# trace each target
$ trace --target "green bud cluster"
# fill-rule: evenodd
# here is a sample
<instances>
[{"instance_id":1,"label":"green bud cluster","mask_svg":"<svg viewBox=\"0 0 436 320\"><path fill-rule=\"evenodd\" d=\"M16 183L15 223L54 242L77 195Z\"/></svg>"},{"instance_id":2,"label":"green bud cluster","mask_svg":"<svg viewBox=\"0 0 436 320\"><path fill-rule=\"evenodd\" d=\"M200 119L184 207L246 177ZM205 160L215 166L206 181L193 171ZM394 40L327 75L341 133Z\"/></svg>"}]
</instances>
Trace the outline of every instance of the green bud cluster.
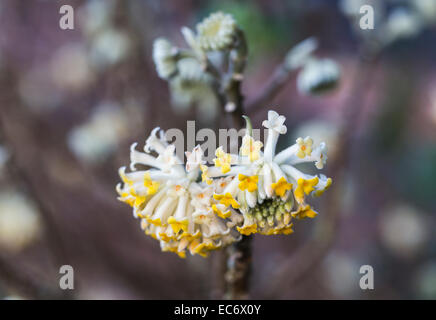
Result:
<instances>
[{"instance_id":1,"label":"green bud cluster","mask_svg":"<svg viewBox=\"0 0 436 320\"><path fill-rule=\"evenodd\" d=\"M263 203L259 204L250 210L249 214L253 216L261 227L265 227L266 225L273 226L277 220L277 222L282 220L284 214L291 211L293 203L292 204L292 199L285 202L280 198L273 199L266 199Z\"/></svg>"}]
</instances>

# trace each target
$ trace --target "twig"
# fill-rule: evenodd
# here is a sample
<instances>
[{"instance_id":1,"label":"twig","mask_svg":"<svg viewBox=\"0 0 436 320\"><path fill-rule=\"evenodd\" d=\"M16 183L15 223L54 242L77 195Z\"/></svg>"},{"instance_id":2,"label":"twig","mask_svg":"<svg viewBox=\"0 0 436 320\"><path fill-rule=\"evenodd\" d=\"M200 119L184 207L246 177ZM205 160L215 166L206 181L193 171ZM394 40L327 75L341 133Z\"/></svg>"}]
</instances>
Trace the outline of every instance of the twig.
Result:
<instances>
[{"instance_id":1,"label":"twig","mask_svg":"<svg viewBox=\"0 0 436 320\"><path fill-rule=\"evenodd\" d=\"M244 98L241 92L241 81L244 79L242 75L245 68L248 50L244 34L241 30L238 30L234 48L230 53L229 70L220 80L221 84L220 94L224 99L225 102L223 112L228 115L228 127L239 129L243 127L244 121L242 117L244 113L244 105L243 107ZM227 270L225 274L226 289L225 298L230 299L242 299L248 297L249 287L249 281L251 273L251 248L252 236L244 236L240 241L227 248L226 252L227 258Z\"/></svg>"},{"instance_id":2,"label":"twig","mask_svg":"<svg viewBox=\"0 0 436 320\"><path fill-rule=\"evenodd\" d=\"M223 84L223 89L227 105L224 111L231 116L233 127L238 129L242 128L244 121L242 117L244 113L244 98L241 92L241 83L243 79L242 75L245 68L248 50L244 34L241 30L238 30L237 35L237 42L235 45L235 49L230 52L230 59L229 70Z\"/></svg>"},{"instance_id":3,"label":"twig","mask_svg":"<svg viewBox=\"0 0 436 320\"><path fill-rule=\"evenodd\" d=\"M243 236L242 240L227 248L227 271L225 275L225 279L227 284L227 290L224 298L233 299L247 299L249 296L248 287L249 289L249 281L251 274L251 248L252 236Z\"/></svg>"}]
</instances>

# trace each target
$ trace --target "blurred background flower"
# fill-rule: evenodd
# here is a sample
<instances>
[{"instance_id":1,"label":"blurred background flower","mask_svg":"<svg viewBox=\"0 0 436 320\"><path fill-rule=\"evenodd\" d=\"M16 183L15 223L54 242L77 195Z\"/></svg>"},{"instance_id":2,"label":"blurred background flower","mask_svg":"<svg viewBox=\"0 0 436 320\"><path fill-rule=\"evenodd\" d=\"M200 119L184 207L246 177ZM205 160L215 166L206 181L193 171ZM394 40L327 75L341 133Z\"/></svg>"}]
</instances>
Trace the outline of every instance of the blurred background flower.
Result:
<instances>
[{"instance_id":1,"label":"blurred background flower","mask_svg":"<svg viewBox=\"0 0 436 320\"><path fill-rule=\"evenodd\" d=\"M72 129L68 136L68 144L72 152L80 159L84 161L93 163L103 160L116 150L122 140L128 136L128 119L126 115L116 103L110 102L102 102L92 113L88 121Z\"/></svg>"},{"instance_id":2,"label":"blurred background flower","mask_svg":"<svg viewBox=\"0 0 436 320\"><path fill-rule=\"evenodd\" d=\"M0 246L3 250L18 251L34 241L37 236L41 233L41 225L37 210L28 198L16 191L2 191L0 194Z\"/></svg>"}]
</instances>

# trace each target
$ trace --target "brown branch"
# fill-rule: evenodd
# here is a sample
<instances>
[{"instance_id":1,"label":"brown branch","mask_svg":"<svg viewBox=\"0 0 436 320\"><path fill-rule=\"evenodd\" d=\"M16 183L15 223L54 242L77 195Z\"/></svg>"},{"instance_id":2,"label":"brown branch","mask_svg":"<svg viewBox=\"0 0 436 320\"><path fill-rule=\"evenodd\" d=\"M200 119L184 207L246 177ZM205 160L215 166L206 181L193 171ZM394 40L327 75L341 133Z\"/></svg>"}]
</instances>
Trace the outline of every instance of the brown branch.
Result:
<instances>
[{"instance_id":1,"label":"brown branch","mask_svg":"<svg viewBox=\"0 0 436 320\"><path fill-rule=\"evenodd\" d=\"M248 49L244 33L240 30L238 30L234 47L231 51L228 72L220 78L221 87L218 93L224 101L224 107L223 111L227 116L227 126L239 129L243 127L244 121L242 117L244 114L244 98L241 92L241 82L243 78L242 74L245 68ZM235 243L226 249L227 263L227 270L224 277L226 286L225 298L230 299L248 299L249 283L251 272L251 248L252 236L243 236L242 240Z\"/></svg>"},{"instance_id":2,"label":"brown branch","mask_svg":"<svg viewBox=\"0 0 436 320\"><path fill-rule=\"evenodd\" d=\"M227 284L227 288L225 298L230 299L249 299L249 283L252 269L251 264L252 261L251 256L251 250L252 236L243 236L240 241L227 248L227 270L225 274L225 279Z\"/></svg>"},{"instance_id":3,"label":"brown branch","mask_svg":"<svg viewBox=\"0 0 436 320\"><path fill-rule=\"evenodd\" d=\"M238 129L242 128L244 121L242 117L244 113L244 98L241 92L241 83L243 79L243 73L245 68L248 51L247 45L244 33L240 30L237 31L237 41L234 48L230 53L230 57L229 70L224 80L223 87L224 94L226 98L226 107L224 111L232 118L230 122L232 127ZM230 104L233 107L229 108Z\"/></svg>"}]
</instances>

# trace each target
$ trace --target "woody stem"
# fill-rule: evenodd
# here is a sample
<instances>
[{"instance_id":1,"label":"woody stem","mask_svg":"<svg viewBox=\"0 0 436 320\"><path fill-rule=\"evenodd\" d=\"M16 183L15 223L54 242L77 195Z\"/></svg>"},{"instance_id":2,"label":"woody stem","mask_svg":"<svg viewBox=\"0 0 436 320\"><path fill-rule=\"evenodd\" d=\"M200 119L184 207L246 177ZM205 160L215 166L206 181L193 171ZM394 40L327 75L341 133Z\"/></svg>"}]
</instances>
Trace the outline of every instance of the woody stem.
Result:
<instances>
[{"instance_id":1,"label":"woody stem","mask_svg":"<svg viewBox=\"0 0 436 320\"><path fill-rule=\"evenodd\" d=\"M248 298L251 272L251 248L252 236L243 236L240 241L228 247L226 252L227 260L225 278L226 289L225 298L230 299L244 299ZM243 100L243 96L241 92L241 87L242 73L244 68L247 55L247 48L243 32L239 30L238 37L238 42L234 51L235 55L231 62L230 72L228 76L229 81L225 87L226 102L234 104L233 108L224 110L230 117L232 123L228 124L238 130L244 126L244 120L243 115L244 111Z\"/></svg>"},{"instance_id":2,"label":"woody stem","mask_svg":"<svg viewBox=\"0 0 436 320\"><path fill-rule=\"evenodd\" d=\"M243 238L238 242L227 248L227 270L225 274L226 290L226 298L231 299L247 299L249 294L249 289L251 270L251 248L252 236L243 236Z\"/></svg>"}]
</instances>

